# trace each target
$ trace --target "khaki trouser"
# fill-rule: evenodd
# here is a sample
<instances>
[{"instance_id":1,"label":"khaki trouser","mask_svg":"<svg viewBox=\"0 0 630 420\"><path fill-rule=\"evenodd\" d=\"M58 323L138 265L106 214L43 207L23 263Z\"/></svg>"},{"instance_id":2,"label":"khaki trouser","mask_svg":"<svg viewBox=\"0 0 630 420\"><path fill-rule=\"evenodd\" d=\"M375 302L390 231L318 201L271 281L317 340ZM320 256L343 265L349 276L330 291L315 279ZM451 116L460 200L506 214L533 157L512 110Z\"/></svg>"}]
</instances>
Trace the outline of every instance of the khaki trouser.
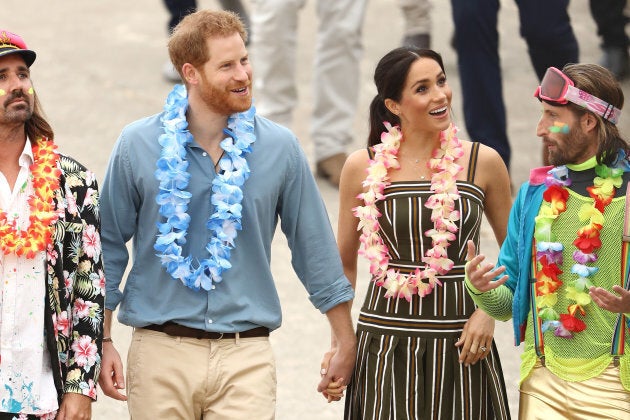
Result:
<instances>
[{"instance_id":1,"label":"khaki trouser","mask_svg":"<svg viewBox=\"0 0 630 420\"><path fill-rule=\"evenodd\" d=\"M612 364L605 369L599 376L580 382L571 382L563 380L552 373L538 361L529 375L522 383L520 389L519 414L519 420L543 420L560 419L583 420L610 419L630 419L630 394L622 385L620 379L620 370Z\"/></svg>"},{"instance_id":2,"label":"khaki trouser","mask_svg":"<svg viewBox=\"0 0 630 420\"><path fill-rule=\"evenodd\" d=\"M135 329L127 360L128 407L132 420L154 420L159 419L180 420L197 420L201 419L224 420L252 419L254 414L256 419L273 419L275 415L276 387L276 371L274 358L268 337L226 339L216 340L173 337L160 332L143 329Z\"/></svg>"}]
</instances>

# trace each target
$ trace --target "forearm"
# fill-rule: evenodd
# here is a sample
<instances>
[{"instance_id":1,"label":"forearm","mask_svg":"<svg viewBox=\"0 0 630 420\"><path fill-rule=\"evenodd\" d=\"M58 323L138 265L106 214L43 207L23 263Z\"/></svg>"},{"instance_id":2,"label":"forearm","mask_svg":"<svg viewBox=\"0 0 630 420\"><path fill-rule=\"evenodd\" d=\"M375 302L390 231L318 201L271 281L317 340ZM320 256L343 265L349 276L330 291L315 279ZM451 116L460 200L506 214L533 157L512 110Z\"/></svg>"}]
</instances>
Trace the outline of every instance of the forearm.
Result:
<instances>
[{"instance_id":1,"label":"forearm","mask_svg":"<svg viewBox=\"0 0 630 420\"><path fill-rule=\"evenodd\" d=\"M340 304L330 309L326 314L327 317L331 326L333 345L338 348L345 349L353 349L356 345L356 338L350 313L352 301L348 301Z\"/></svg>"},{"instance_id":2,"label":"forearm","mask_svg":"<svg viewBox=\"0 0 630 420\"><path fill-rule=\"evenodd\" d=\"M513 295L510 289L506 286L502 286L484 293L477 290L466 277L465 286L469 294L477 306L490 316L501 321L506 321L512 317L512 305Z\"/></svg>"},{"instance_id":3,"label":"forearm","mask_svg":"<svg viewBox=\"0 0 630 420\"><path fill-rule=\"evenodd\" d=\"M105 309L104 314L103 333L103 337L106 338L111 338L111 327L112 323L113 311L108 309Z\"/></svg>"}]
</instances>

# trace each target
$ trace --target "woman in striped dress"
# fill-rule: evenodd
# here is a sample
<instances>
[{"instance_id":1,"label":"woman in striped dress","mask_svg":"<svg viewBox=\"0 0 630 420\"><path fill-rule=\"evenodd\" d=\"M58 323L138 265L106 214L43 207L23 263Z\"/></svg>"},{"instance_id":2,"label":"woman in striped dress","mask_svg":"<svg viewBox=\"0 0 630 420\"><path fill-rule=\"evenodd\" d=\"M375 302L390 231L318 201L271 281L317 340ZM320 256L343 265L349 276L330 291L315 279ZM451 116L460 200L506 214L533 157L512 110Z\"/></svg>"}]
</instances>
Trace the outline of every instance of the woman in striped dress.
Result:
<instances>
[{"instance_id":1,"label":"woman in striped dress","mask_svg":"<svg viewBox=\"0 0 630 420\"><path fill-rule=\"evenodd\" d=\"M358 321L358 348L355 370L346 392L345 419L510 419L498 352L493 341L494 321L475 306L464 287L464 270L467 239L478 244L482 214L486 214L499 244L504 240L511 198L509 175L501 157L490 147L457 139L457 130L451 123L451 92L440 55L431 50L402 47L392 51L382 58L376 69L374 78L378 92L371 105L368 148L354 153L346 161L341 178L338 240L346 276L356 285L357 254L368 258L372 278Z\"/></svg>"}]
</instances>

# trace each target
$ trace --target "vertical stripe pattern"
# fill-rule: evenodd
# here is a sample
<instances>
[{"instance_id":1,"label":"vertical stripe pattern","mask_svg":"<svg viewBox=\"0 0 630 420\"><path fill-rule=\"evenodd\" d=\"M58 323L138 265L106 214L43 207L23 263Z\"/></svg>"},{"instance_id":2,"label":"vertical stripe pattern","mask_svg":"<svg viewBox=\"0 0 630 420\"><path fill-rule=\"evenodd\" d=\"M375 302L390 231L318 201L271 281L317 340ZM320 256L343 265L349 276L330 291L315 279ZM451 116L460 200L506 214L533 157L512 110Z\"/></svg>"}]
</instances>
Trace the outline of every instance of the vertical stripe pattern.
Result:
<instances>
[{"instance_id":1,"label":"vertical stripe pattern","mask_svg":"<svg viewBox=\"0 0 630 420\"><path fill-rule=\"evenodd\" d=\"M465 367L458 362L459 351L455 344L467 320L476 308L464 287L464 270L467 240L472 240L478 245L483 210L484 192L473 183L478 144L474 143L467 180L457 182L460 198L456 204L462 215L457 236L448 248L448 255L455 263L454 269L440 278L443 286L438 286L425 299L415 295L409 303L404 299L386 299L384 289L370 283L358 321L358 350L354 376L347 391L345 419L437 419L510 419L509 411L498 353L494 341L488 358L473 366ZM385 198L379 203L381 234L390 251L390 267L409 273L422 264L422 257L431 245L423 233L434 226L430 219L431 211L423 206L431 194L429 182L392 182L384 192Z\"/></svg>"}]
</instances>

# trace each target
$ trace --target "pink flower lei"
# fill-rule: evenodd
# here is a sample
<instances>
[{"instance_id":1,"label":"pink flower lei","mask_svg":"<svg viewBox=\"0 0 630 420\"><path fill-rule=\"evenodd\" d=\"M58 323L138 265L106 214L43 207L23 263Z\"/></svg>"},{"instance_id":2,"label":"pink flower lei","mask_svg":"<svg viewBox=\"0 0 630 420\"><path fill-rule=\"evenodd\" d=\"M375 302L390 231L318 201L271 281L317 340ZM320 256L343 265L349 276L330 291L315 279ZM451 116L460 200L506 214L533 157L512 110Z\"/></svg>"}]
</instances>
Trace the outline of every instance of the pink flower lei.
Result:
<instances>
[{"instance_id":1,"label":"pink flower lei","mask_svg":"<svg viewBox=\"0 0 630 420\"><path fill-rule=\"evenodd\" d=\"M383 191L391 184L387 170L400 168L397 156L402 138L402 133L398 127L385 122L386 131L381 134L381 143L373 146L374 158L370 160L366 178L363 183L366 191L356 196L366 204L353 208L353 214L359 218L358 229L362 232L360 237L361 247L359 253L368 259L370 272L377 285L386 289L385 297L404 297L408 302L415 293L422 297L430 294L436 284L442 285L436 276L445 274L452 269L454 262L447 257L447 248L456 237L458 229L456 222L460 219L460 212L455 210L455 202L460 198L456 184L457 175L464 169L458 164L454 162L464 154L460 140L456 137L457 129L453 124L440 134L440 148L433 151L432 157L426 165L432 170L430 189L433 193L424 206L432 210L431 219L434 224L433 229L427 230L424 235L432 239L432 248L427 250L422 260L425 265L408 274L401 273L394 269L388 269L390 258L389 250L379 234L380 226L378 219L381 215L376 205L377 201L384 199Z\"/></svg>"}]
</instances>

